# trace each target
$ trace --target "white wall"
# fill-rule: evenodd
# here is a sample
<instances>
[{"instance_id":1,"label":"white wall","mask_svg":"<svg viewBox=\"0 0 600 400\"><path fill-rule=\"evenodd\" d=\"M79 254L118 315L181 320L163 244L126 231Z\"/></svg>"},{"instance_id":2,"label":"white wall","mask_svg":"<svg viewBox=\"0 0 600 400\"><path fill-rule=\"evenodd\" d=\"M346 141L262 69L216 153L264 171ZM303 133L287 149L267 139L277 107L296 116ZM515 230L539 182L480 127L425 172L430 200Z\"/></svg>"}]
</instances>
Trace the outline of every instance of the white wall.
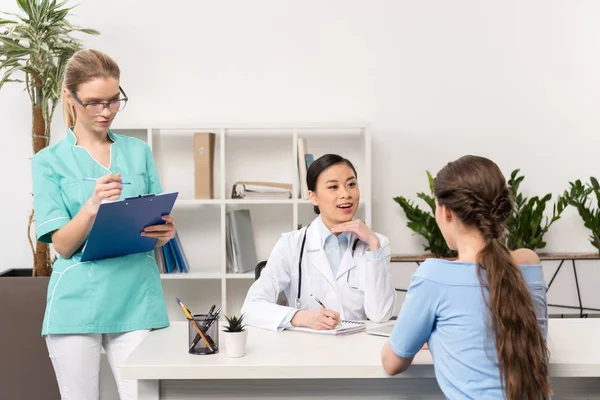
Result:
<instances>
[{"instance_id":1,"label":"white wall","mask_svg":"<svg viewBox=\"0 0 600 400\"><path fill-rule=\"evenodd\" d=\"M370 122L373 133L374 228L390 237L394 253L420 253L422 242L407 229L402 211L391 198L399 194L415 198L415 192L427 189L425 170L436 171L448 161L467 153L481 154L496 160L506 174L518 167L527 176L523 186L528 194L557 193L567 188L568 181L598 174L600 75L600 3L595 1L517 0L490 3L474 0L446 1L346 0L330 1L156 1L107 0L81 2L71 21L101 31L101 37L85 37L86 44L110 53L122 67L122 84L131 101L116 122L121 126L195 126L213 123L303 123ZM26 223L31 203L30 153L30 107L21 85L11 84L0 91L0 128L4 136L0 157L4 173L0 206L4 213L0 239L5 267L32 264L25 235ZM548 251L593 251L579 217L571 209L548 233ZM0 10L16 11L14 0L0 0ZM63 138L63 128L59 111L53 137Z\"/></svg>"}]
</instances>

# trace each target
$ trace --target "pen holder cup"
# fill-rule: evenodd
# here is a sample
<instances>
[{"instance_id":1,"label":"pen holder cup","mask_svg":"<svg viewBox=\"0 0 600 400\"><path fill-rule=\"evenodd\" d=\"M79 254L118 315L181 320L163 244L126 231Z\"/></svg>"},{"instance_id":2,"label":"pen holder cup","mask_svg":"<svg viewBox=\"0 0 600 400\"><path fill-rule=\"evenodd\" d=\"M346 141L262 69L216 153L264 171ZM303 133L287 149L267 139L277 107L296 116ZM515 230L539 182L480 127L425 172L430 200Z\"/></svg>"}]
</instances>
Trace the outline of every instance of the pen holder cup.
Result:
<instances>
[{"instance_id":1,"label":"pen holder cup","mask_svg":"<svg viewBox=\"0 0 600 400\"><path fill-rule=\"evenodd\" d=\"M188 319L188 343L189 353L197 355L214 354L218 353L219 349L219 343L218 316L210 318L206 314L193 315L193 320ZM197 328L199 328L202 333L204 338L199 334Z\"/></svg>"}]
</instances>

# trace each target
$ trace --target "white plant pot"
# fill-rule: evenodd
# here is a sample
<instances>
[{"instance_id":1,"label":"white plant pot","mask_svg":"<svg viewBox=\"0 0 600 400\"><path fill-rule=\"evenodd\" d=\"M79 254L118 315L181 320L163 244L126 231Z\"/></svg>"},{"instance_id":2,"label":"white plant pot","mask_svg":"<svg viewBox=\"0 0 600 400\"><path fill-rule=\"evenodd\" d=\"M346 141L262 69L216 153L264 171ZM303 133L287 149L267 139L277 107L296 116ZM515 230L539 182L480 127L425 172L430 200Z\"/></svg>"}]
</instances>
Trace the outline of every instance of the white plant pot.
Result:
<instances>
[{"instance_id":1,"label":"white plant pot","mask_svg":"<svg viewBox=\"0 0 600 400\"><path fill-rule=\"evenodd\" d=\"M243 357L246 353L247 330L240 332L222 332L224 341L226 356L234 358Z\"/></svg>"}]
</instances>

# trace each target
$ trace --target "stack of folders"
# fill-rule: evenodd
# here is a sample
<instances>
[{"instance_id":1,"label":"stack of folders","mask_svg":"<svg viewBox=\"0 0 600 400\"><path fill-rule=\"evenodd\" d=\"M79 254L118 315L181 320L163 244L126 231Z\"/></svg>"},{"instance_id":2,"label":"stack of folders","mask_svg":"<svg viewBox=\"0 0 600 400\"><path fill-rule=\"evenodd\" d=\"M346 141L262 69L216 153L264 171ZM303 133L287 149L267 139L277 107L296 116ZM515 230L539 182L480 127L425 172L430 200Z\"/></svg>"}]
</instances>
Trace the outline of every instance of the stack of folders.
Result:
<instances>
[{"instance_id":1,"label":"stack of folders","mask_svg":"<svg viewBox=\"0 0 600 400\"><path fill-rule=\"evenodd\" d=\"M227 261L227 271L231 273L243 273L253 271L257 264L257 257L251 219L249 209L229 211L227 214L226 223L226 239Z\"/></svg>"},{"instance_id":2,"label":"stack of folders","mask_svg":"<svg viewBox=\"0 0 600 400\"><path fill-rule=\"evenodd\" d=\"M310 165L314 160L314 155L307 152L306 138L298 138L297 146L298 148L298 167L300 190L300 199L308 199L308 188L306 180L307 176L307 171Z\"/></svg>"},{"instance_id":3,"label":"stack of folders","mask_svg":"<svg viewBox=\"0 0 600 400\"><path fill-rule=\"evenodd\" d=\"M285 183L264 182L260 182L240 181L242 182L237 182L233 185L232 198L236 199L290 199L292 194L292 185Z\"/></svg>"},{"instance_id":4,"label":"stack of folders","mask_svg":"<svg viewBox=\"0 0 600 400\"><path fill-rule=\"evenodd\" d=\"M178 234L176 232L176 236L164 245L156 250L156 254L158 259L159 270L163 273L169 274L174 273L187 273L189 270L189 264L182 247Z\"/></svg>"}]
</instances>

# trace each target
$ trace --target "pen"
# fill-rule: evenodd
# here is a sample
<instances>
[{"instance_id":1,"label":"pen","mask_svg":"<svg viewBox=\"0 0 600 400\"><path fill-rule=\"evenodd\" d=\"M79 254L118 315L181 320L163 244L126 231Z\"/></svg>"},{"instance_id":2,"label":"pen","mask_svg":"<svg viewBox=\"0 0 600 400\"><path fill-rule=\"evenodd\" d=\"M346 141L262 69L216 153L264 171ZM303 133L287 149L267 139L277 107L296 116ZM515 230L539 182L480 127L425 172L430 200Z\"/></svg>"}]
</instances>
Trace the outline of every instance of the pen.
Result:
<instances>
[{"instance_id":1,"label":"pen","mask_svg":"<svg viewBox=\"0 0 600 400\"><path fill-rule=\"evenodd\" d=\"M315 296L312 294L310 294L310 297L318 303L321 307L325 309L326 308L324 304ZM338 325L341 324L342 320L338 321Z\"/></svg>"},{"instance_id":2,"label":"pen","mask_svg":"<svg viewBox=\"0 0 600 400\"><path fill-rule=\"evenodd\" d=\"M311 298L317 302L322 308L326 308L324 304L317 298L312 294L310 294Z\"/></svg>"},{"instance_id":3,"label":"pen","mask_svg":"<svg viewBox=\"0 0 600 400\"><path fill-rule=\"evenodd\" d=\"M214 352L213 348L212 348L204 335L198 326L195 320L189 311L177 297L176 299L177 301L186 315L187 317L192 323L205 343L208 349L212 352Z\"/></svg>"},{"instance_id":4,"label":"pen","mask_svg":"<svg viewBox=\"0 0 600 400\"><path fill-rule=\"evenodd\" d=\"M97 178L85 177L82 179L85 181L97 181ZM126 181L122 181L119 183L124 184L131 184L131 182ZM111 182L113 181L108 181Z\"/></svg>"}]
</instances>

